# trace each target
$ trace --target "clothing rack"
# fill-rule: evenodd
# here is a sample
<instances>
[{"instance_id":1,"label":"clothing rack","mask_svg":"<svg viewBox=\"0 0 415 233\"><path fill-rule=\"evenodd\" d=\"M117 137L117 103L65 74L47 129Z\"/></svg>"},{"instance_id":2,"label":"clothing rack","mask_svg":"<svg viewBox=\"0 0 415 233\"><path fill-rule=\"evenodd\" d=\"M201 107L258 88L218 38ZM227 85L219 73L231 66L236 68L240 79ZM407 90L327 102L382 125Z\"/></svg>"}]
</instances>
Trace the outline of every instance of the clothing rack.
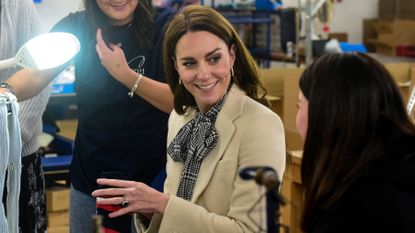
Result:
<instances>
[{"instance_id":1,"label":"clothing rack","mask_svg":"<svg viewBox=\"0 0 415 233\"><path fill-rule=\"evenodd\" d=\"M9 98L7 97L6 103L7 111L7 115L11 115L11 102Z\"/></svg>"},{"instance_id":2,"label":"clothing rack","mask_svg":"<svg viewBox=\"0 0 415 233\"><path fill-rule=\"evenodd\" d=\"M18 120L18 112L19 108L16 97L10 93L3 94L0 94L0 172L0 199L6 200L6 207L0 207L0 232L9 233L19 233L18 222L18 212L20 187L21 161L21 141L20 126ZM7 194L7 198L3 199L5 194ZM6 185L8 189L4 189Z\"/></svg>"},{"instance_id":3,"label":"clothing rack","mask_svg":"<svg viewBox=\"0 0 415 233\"><path fill-rule=\"evenodd\" d=\"M10 100L10 98L6 95L0 95L1 98L5 98L7 110L7 115L11 115L11 108L12 100Z\"/></svg>"}]
</instances>

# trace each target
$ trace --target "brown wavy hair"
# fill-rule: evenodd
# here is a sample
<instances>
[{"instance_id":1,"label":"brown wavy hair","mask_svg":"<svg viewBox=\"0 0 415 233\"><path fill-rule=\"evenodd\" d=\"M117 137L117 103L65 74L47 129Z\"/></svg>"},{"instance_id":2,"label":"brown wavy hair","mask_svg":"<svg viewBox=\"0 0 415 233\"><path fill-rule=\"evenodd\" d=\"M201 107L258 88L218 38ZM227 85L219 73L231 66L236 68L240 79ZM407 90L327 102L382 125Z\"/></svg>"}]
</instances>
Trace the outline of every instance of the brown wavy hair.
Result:
<instances>
[{"instance_id":1,"label":"brown wavy hair","mask_svg":"<svg viewBox=\"0 0 415 233\"><path fill-rule=\"evenodd\" d=\"M166 78L174 95L174 105L175 111L179 114L184 114L188 107L197 106L194 97L185 89L183 85L179 85L179 75L175 68L173 57L175 59L176 46L180 38L187 33L199 31L207 31L221 38L227 45L229 50L233 44L236 49L236 57L234 67L234 76L231 82L235 84L247 93L247 95L260 102L263 102L264 98L258 96L258 86L266 92L265 88L259 79L260 75L259 68L232 25L219 13L213 9L207 6L195 5L189 5L179 11L171 21L166 31L163 46L163 54L164 70Z\"/></svg>"}]
</instances>

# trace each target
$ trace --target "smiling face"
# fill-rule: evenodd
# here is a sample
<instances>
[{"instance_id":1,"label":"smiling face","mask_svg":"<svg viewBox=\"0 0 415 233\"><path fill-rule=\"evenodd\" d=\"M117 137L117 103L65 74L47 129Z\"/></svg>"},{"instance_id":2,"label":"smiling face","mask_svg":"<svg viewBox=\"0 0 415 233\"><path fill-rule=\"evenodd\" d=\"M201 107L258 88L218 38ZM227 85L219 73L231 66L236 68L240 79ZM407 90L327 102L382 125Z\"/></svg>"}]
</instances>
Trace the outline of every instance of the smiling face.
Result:
<instances>
[{"instance_id":1,"label":"smiling face","mask_svg":"<svg viewBox=\"0 0 415 233\"><path fill-rule=\"evenodd\" d=\"M298 110L297 109L296 122L296 126L298 130L298 131L305 142L308 125L308 101L301 91L299 91L297 106Z\"/></svg>"},{"instance_id":2,"label":"smiling face","mask_svg":"<svg viewBox=\"0 0 415 233\"><path fill-rule=\"evenodd\" d=\"M188 32L180 38L176 46L175 59L175 66L180 76L183 85L194 97L201 112L207 112L225 93L231 81L231 72L235 59L235 47L228 48L227 44L221 39L212 33L204 31L198 31L196 32Z\"/></svg>"},{"instance_id":3,"label":"smiling face","mask_svg":"<svg viewBox=\"0 0 415 233\"><path fill-rule=\"evenodd\" d=\"M99 7L103 12L110 19L110 23L114 25L124 25L132 21L134 17L134 12L138 4L138 0L96 0L97 4Z\"/></svg>"}]
</instances>

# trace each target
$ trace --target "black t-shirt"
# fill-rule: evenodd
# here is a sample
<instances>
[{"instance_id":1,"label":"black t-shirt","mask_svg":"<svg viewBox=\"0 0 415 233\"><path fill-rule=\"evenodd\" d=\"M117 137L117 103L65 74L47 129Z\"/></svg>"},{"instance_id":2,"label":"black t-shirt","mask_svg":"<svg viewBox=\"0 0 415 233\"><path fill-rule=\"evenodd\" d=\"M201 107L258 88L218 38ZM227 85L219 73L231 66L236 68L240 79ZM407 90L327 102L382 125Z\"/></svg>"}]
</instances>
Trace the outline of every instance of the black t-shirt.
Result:
<instances>
[{"instance_id":1,"label":"black t-shirt","mask_svg":"<svg viewBox=\"0 0 415 233\"><path fill-rule=\"evenodd\" d=\"M70 14L55 25L52 31L68 32L77 36L81 44L81 50L75 58L75 91L77 95L78 111L78 125L74 148L74 155L70 169L71 184L78 190L88 194L97 188L96 179L100 177L102 172L125 172L131 179L149 184L165 165L166 160L167 114L162 112L137 95L131 98L127 94L130 90L112 77L101 64L95 49L95 32L91 33L86 20L86 15L84 11ZM134 32L134 25L115 26L111 28L112 38L112 43L121 43L128 63L131 68L152 79L163 82L161 51L164 26L173 14L172 10L164 9L158 9L156 16L151 47L138 44Z\"/></svg>"}]
</instances>

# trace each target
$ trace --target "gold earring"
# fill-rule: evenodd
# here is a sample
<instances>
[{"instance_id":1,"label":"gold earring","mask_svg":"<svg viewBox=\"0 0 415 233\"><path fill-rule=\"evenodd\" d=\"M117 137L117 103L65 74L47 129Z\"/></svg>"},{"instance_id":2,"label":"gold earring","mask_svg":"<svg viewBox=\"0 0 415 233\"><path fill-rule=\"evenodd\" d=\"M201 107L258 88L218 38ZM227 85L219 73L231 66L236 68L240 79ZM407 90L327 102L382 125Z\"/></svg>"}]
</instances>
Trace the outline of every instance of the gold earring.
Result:
<instances>
[{"instance_id":1,"label":"gold earring","mask_svg":"<svg viewBox=\"0 0 415 233\"><path fill-rule=\"evenodd\" d=\"M235 76L234 75L234 70L232 66L231 71L231 77Z\"/></svg>"},{"instance_id":2,"label":"gold earring","mask_svg":"<svg viewBox=\"0 0 415 233\"><path fill-rule=\"evenodd\" d=\"M183 84L182 83L180 76L179 79L179 85Z\"/></svg>"}]
</instances>

